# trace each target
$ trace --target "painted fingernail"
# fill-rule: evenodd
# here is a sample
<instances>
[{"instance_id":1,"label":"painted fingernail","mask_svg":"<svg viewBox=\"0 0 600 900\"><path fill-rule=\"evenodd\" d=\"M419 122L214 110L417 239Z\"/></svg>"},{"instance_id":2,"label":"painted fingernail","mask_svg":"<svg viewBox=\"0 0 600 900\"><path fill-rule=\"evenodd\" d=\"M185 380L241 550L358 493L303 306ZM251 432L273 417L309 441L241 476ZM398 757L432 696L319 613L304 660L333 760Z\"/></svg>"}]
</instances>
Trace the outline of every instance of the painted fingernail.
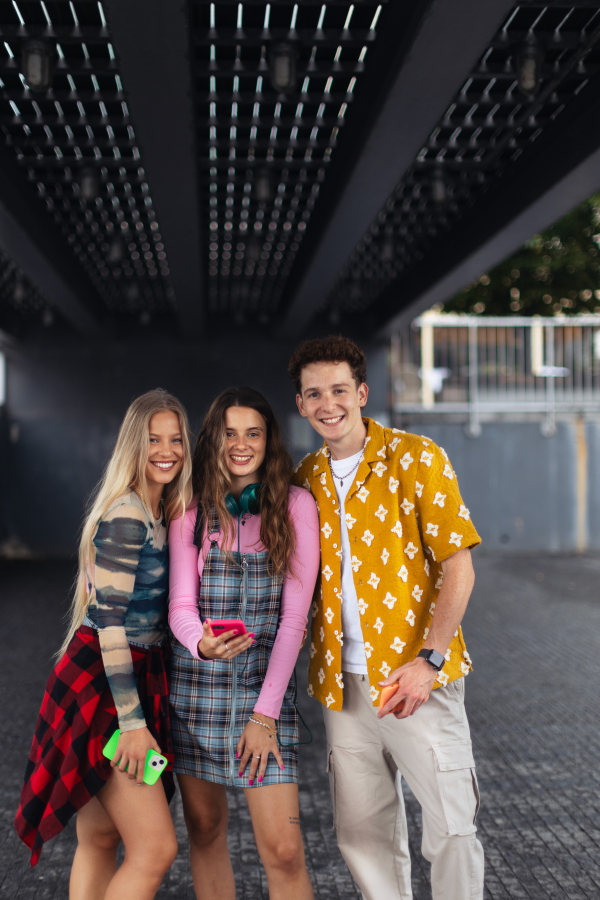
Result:
<instances>
[{"instance_id":1,"label":"painted fingernail","mask_svg":"<svg viewBox=\"0 0 600 900\"><path fill-rule=\"evenodd\" d=\"M242 777L243 773L241 771L238 773L239 777Z\"/></svg>"},{"instance_id":2,"label":"painted fingernail","mask_svg":"<svg viewBox=\"0 0 600 900\"><path fill-rule=\"evenodd\" d=\"M240 753L236 752L236 758L239 758L239 754Z\"/></svg>"},{"instance_id":3,"label":"painted fingernail","mask_svg":"<svg viewBox=\"0 0 600 900\"><path fill-rule=\"evenodd\" d=\"M263 781L263 777L261 775L258 779L258 781L259 783Z\"/></svg>"},{"instance_id":4,"label":"painted fingernail","mask_svg":"<svg viewBox=\"0 0 600 900\"><path fill-rule=\"evenodd\" d=\"M238 634L239 632L238 630L234 630L233 634L234 636Z\"/></svg>"},{"instance_id":5,"label":"painted fingernail","mask_svg":"<svg viewBox=\"0 0 600 900\"><path fill-rule=\"evenodd\" d=\"M253 779L250 779L249 781L249 785L252 786L253 784Z\"/></svg>"},{"instance_id":6,"label":"painted fingernail","mask_svg":"<svg viewBox=\"0 0 600 900\"><path fill-rule=\"evenodd\" d=\"M281 769L284 770L285 768L285 766L283 765L281 765Z\"/></svg>"},{"instance_id":7,"label":"painted fingernail","mask_svg":"<svg viewBox=\"0 0 600 900\"><path fill-rule=\"evenodd\" d=\"M250 638L251 637L254 637L255 635L255 633L249 633Z\"/></svg>"}]
</instances>

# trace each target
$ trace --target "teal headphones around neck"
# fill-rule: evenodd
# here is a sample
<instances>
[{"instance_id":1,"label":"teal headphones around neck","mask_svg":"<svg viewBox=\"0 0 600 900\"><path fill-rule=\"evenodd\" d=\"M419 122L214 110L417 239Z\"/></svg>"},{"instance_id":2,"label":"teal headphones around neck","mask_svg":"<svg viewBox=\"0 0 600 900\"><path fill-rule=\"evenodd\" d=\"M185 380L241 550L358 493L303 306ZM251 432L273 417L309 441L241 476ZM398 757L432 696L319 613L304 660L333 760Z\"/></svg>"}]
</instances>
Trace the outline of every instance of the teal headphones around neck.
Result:
<instances>
[{"instance_id":1,"label":"teal headphones around neck","mask_svg":"<svg viewBox=\"0 0 600 900\"><path fill-rule=\"evenodd\" d=\"M230 492L225 499L225 504L228 511L232 516L239 517L247 513L254 515L260 513L260 494L262 483L255 483L246 486L243 490L238 501Z\"/></svg>"}]
</instances>

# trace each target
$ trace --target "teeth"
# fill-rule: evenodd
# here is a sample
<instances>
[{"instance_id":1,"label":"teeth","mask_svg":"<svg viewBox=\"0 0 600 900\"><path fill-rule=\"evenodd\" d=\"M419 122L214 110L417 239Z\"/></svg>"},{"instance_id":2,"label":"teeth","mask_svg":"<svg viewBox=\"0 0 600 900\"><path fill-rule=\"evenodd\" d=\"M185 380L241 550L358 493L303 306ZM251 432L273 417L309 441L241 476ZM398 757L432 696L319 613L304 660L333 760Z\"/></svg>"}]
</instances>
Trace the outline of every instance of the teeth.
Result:
<instances>
[{"instance_id":1,"label":"teeth","mask_svg":"<svg viewBox=\"0 0 600 900\"><path fill-rule=\"evenodd\" d=\"M334 418L328 419L323 419L322 421L326 424L334 424L340 421L343 417L344 416L339 416Z\"/></svg>"},{"instance_id":2,"label":"teeth","mask_svg":"<svg viewBox=\"0 0 600 900\"><path fill-rule=\"evenodd\" d=\"M168 469L172 467L174 464L174 462L169 462L165 463L155 462L154 464L159 467L164 469Z\"/></svg>"}]
</instances>

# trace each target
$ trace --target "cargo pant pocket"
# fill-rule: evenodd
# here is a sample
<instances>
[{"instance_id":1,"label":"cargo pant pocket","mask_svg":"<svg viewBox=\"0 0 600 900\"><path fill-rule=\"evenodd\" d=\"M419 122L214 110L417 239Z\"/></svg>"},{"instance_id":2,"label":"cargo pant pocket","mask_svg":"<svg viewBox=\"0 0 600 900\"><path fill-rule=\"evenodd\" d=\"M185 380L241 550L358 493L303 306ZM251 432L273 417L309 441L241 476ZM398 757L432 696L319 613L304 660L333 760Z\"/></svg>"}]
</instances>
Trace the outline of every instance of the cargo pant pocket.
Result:
<instances>
[{"instance_id":1,"label":"cargo pant pocket","mask_svg":"<svg viewBox=\"0 0 600 900\"><path fill-rule=\"evenodd\" d=\"M333 828L337 829L336 795L335 770L333 751L331 747L327 746L327 757L326 770L329 777L329 781L331 798L333 817Z\"/></svg>"},{"instance_id":2,"label":"cargo pant pocket","mask_svg":"<svg viewBox=\"0 0 600 900\"><path fill-rule=\"evenodd\" d=\"M470 739L437 744L433 746L437 779L448 835L467 835L476 832L476 820L479 809L480 799L471 744Z\"/></svg>"}]
</instances>

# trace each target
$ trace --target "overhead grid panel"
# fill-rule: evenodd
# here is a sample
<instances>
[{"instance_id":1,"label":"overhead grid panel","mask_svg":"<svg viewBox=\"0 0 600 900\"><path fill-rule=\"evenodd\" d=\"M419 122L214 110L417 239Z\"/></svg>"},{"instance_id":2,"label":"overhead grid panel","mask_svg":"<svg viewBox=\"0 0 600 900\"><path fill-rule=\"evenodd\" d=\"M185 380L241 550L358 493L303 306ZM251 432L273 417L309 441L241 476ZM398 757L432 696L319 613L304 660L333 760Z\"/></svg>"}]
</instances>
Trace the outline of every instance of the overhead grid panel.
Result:
<instances>
[{"instance_id":1,"label":"overhead grid panel","mask_svg":"<svg viewBox=\"0 0 600 900\"><path fill-rule=\"evenodd\" d=\"M477 203L485 202L485 192L512 168L523 152L542 140L546 130L600 69L600 8L589 0L581 0L580 4L526 3L514 7L470 74L396 188L353 251L325 305L331 321L338 321L341 314L360 314L374 305L385 288L409 274L412 268L435 250L435 246Z\"/></svg>"},{"instance_id":2,"label":"overhead grid panel","mask_svg":"<svg viewBox=\"0 0 600 900\"><path fill-rule=\"evenodd\" d=\"M34 183L49 215L48 227L59 229L111 313L166 311L172 307L173 297L168 262L127 103L102 4L93 0L0 0L0 124L6 145L13 149L25 178Z\"/></svg>"},{"instance_id":3,"label":"overhead grid panel","mask_svg":"<svg viewBox=\"0 0 600 900\"><path fill-rule=\"evenodd\" d=\"M0 248L0 318L2 322L2 327L10 327L14 321L27 320L42 314L47 325L52 323L53 313L48 309L45 301L13 259Z\"/></svg>"},{"instance_id":4,"label":"overhead grid panel","mask_svg":"<svg viewBox=\"0 0 600 900\"><path fill-rule=\"evenodd\" d=\"M203 200L203 234L207 235L209 309L213 314L232 315L239 324L249 317L265 325L278 309L294 259L305 237L345 123L351 112L355 89L374 51L382 5L372 1L323 3L192 2L199 160Z\"/></svg>"}]
</instances>

